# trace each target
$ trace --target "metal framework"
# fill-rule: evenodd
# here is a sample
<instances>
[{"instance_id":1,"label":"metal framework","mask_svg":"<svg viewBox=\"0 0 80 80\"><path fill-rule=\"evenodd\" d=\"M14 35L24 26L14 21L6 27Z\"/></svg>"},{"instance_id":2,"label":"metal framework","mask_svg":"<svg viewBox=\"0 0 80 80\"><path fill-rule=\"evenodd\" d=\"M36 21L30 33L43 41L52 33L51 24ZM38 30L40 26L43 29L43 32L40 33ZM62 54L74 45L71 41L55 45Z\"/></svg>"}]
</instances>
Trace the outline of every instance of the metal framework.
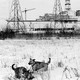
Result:
<instances>
[{"instance_id":1,"label":"metal framework","mask_svg":"<svg viewBox=\"0 0 80 80\"><path fill-rule=\"evenodd\" d=\"M25 30L25 26L24 22L19 22L22 20L23 20L21 9L20 5L19 0L14 0L12 1L11 10L9 15L9 19L7 20L8 24L7 27L11 28L17 31L21 31L24 32ZM13 21L13 22L12 23L12 21ZM9 25L10 25L10 26L9 27Z\"/></svg>"},{"instance_id":2,"label":"metal framework","mask_svg":"<svg viewBox=\"0 0 80 80\"><path fill-rule=\"evenodd\" d=\"M54 28L58 27L57 26L57 22L55 21L56 20L60 17L59 14L61 11L62 13L62 8L60 0L55 0L54 6L53 9L53 14L55 19L54 18ZM63 26L62 22L61 25Z\"/></svg>"},{"instance_id":3,"label":"metal framework","mask_svg":"<svg viewBox=\"0 0 80 80\"><path fill-rule=\"evenodd\" d=\"M58 15L61 11L62 13L62 8L60 0L55 0L54 6L53 9L53 14L54 14Z\"/></svg>"},{"instance_id":4,"label":"metal framework","mask_svg":"<svg viewBox=\"0 0 80 80\"><path fill-rule=\"evenodd\" d=\"M14 30L25 32L26 29L25 26L24 22L30 22L31 24L30 25L31 27L32 22L51 22L50 26L51 24L52 26L52 22L54 22L54 30L56 27L56 25L59 21L62 27L63 28L64 28L64 24L67 25L64 23L69 23L76 22L74 23L79 22L77 19L69 19L65 20L67 19L61 20L62 19L57 19L57 17L60 17L60 14L58 13L62 12L62 8L60 0L55 0L53 11L54 16L55 14L55 19L54 19L50 21L45 21L31 20L26 20L26 12L29 11L25 9L23 12L25 12L25 20L23 20L22 13L20 5L19 0L13 0L10 13L9 19L7 20L8 24L7 26L9 27L9 23L12 23L13 24L12 27ZM29 9L29 10L33 10L34 8L33 9ZM59 26L60 26L60 25L59 24ZM11 26L10 25L10 27L11 27Z\"/></svg>"},{"instance_id":5,"label":"metal framework","mask_svg":"<svg viewBox=\"0 0 80 80\"><path fill-rule=\"evenodd\" d=\"M36 8L28 9L25 8L25 10L21 12L25 12L25 20L28 20L26 19L27 15L26 13L29 11L34 10Z\"/></svg>"}]
</instances>

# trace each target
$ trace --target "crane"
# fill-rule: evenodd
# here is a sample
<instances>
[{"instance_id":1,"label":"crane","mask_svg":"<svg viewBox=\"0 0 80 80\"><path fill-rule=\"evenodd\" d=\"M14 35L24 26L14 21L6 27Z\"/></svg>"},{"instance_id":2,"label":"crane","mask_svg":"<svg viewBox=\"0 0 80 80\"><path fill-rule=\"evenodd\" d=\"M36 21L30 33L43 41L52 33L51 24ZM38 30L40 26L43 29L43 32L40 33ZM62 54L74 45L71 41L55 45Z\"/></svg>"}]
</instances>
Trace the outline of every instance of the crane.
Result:
<instances>
[{"instance_id":1,"label":"crane","mask_svg":"<svg viewBox=\"0 0 80 80\"><path fill-rule=\"evenodd\" d=\"M26 9L26 7L24 11L21 11L25 13L25 21L26 19L26 12L29 11L36 9L34 8L30 9Z\"/></svg>"}]
</instances>

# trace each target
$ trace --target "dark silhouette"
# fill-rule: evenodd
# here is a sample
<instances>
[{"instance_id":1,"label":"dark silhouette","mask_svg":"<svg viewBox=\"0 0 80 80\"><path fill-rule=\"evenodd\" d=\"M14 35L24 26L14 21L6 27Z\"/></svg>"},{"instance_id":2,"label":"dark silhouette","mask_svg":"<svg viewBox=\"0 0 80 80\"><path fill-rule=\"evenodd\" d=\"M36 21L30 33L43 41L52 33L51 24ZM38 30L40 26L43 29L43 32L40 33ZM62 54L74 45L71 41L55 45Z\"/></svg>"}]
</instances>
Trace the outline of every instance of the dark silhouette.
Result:
<instances>
[{"instance_id":1,"label":"dark silhouette","mask_svg":"<svg viewBox=\"0 0 80 80\"><path fill-rule=\"evenodd\" d=\"M28 64L31 65L33 72L36 71L40 70L40 69L44 68L44 71L47 71L48 70L48 66L51 61L51 58L49 58L49 61L47 63L43 62L35 61L35 59L31 59L30 57L30 60Z\"/></svg>"},{"instance_id":2,"label":"dark silhouette","mask_svg":"<svg viewBox=\"0 0 80 80\"><path fill-rule=\"evenodd\" d=\"M28 70L24 67L20 67L14 68L15 63L14 65L13 63L12 68L14 70L15 74L15 78L21 79L22 78L25 80L26 79L31 80L35 77L31 74L33 73L29 71L31 70Z\"/></svg>"}]
</instances>

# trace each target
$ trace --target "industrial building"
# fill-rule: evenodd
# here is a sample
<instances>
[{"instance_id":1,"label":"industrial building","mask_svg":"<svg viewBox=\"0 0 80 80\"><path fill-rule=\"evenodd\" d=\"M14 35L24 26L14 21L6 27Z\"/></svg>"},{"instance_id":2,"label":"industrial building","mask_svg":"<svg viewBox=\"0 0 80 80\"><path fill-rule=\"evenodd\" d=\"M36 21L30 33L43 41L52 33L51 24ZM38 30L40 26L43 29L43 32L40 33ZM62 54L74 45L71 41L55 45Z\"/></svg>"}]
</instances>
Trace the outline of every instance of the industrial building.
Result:
<instances>
[{"instance_id":1,"label":"industrial building","mask_svg":"<svg viewBox=\"0 0 80 80\"><path fill-rule=\"evenodd\" d=\"M7 20L8 24L7 26L10 28L9 25L11 23L13 23L13 26L12 27L17 31L15 32L19 32L21 31L23 33L27 32L28 35L28 33L33 35L33 34L37 33L35 34L37 35L41 34L40 35L50 34L49 37L52 33L54 36L54 33L63 33L63 35L66 31L66 33L70 33L71 34L75 32L75 29L77 32L77 28L78 30L80 29L76 27L78 26L77 25L80 21L80 10L73 11L71 7L71 3L70 0L65 0L65 6L64 10L62 10L62 6L60 0L55 0L55 1L52 13L46 13L42 16L39 16L39 18L35 20L26 20L26 11L27 11L26 9L24 10L25 14L25 21L22 17L22 12L20 11L21 9L20 10L19 0L13 0L14 5L13 3L11 10L12 8L11 12L12 11L10 15L10 16L14 16L13 17L9 17L9 20ZM26 29L24 22L30 22L29 29L31 30L27 31L27 27ZM36 27L35 25L37 22L38 26ZM44 24L42 25L40 27L40 24ZM14 6L15 8L15 9L13 8Z\"/></svg>"}]
</instances>

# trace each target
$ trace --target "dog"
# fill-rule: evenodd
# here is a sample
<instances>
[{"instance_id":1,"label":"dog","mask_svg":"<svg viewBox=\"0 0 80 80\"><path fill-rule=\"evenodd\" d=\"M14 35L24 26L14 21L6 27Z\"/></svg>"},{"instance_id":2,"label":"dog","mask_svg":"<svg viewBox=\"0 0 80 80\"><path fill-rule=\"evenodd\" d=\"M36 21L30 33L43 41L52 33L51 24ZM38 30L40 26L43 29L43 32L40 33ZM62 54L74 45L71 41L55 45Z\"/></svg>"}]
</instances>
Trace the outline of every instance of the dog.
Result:
<instances>
[{"instance_id":1,"label":"dog","mask_svg":"<svg viewBox=\"0 0 80 80\"><path fill-rule=\"evenodd\" d=\"M30 57L30 60L28 64L31 65L32 71L34 72L35 71L39 71L39 70L43 71L47 71L48 69L48 65L50 64L51 60L51 58L49 58L49 61L47 63L43 62L35 61L35 59L31 59Z\"/></svg>"},{"instance_id":2,"label":"dog","mask_svg":"<svg viewBox=\"0 0 80 80\"><path fill-rule=\"evenodd\" d=\"M14 70L15 74L15 78L19 79L23 79L26 80L24 79L31 80L35 77L31 74L33 73L29 71L31 70L28 70L24 67L20 67L14 68L15 63L14 65L13 63L12 68Z\"/></svg>"}]
</instances>

